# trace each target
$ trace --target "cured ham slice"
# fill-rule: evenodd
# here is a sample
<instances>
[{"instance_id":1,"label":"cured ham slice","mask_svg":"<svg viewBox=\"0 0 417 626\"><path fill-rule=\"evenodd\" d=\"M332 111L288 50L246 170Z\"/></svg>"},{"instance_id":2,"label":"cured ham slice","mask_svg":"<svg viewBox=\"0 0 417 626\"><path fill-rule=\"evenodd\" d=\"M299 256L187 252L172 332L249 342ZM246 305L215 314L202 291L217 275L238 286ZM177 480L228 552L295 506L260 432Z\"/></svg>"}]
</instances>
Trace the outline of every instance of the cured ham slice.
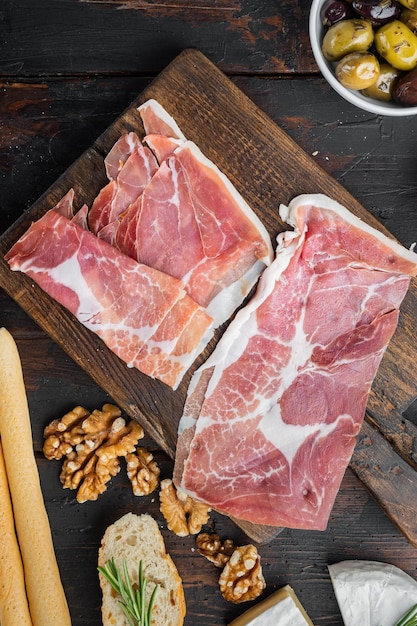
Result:
<instances>
[{"instance_id":1,"label":"cured ham slice","mask_svg":"<svg viewBox=\"0 0 417 626\"><path fill-rule=\"evenodd\" d=\"M60 213L68 213L72 204L71 191L55 210L51 210L31 226L6 256L12 270L21 271L28 275L49 295L64 306L84 325L99 336L111 350L129 365L176 388L183 375L212 335L212 318L185 293L182 283L173 277L136 262Z\"/></svg>"},{"instance_id":2,"label":"cured ham slice","mask_svg":"<svg viewBox=\"0 0 417 626\"><path fill-rule=\"evenodd\" d=\"M150 148L155 155L157 159L160 164L173 154L173 153L183 142L182 140L174 138L156 134L149 134L145 136L144 140Z\"/></svg>"},{"instance_id":3,"label":"cured ham slice","mask_svg":"<svg viewBox=\"0 0 417 626\"><path fill-rule=\"evenodd\" d=\"M264 268L271 261L272 251L269 237L263 225L230 182L210 160L206 159L194 143L188 141L181 144L169 158L163 162L141 195L125 212L118 222L116 231L112 230L110 241L120 250L138 261L167 273L183 281L188 294L208 311L218 325L226 320L249 292Z\"/></svg>"},{"instance_id":4,"label":"cured ham slice","mask_svg":"<svg viewBox=\"0 0 417 626\"><path fill-rule=\"evenodd\" d=\"M179 146L187 140L185 136L172 116L170 116L160 103L153 99L150 99L138 107L146 134L144 140L154 153L160 164L170 156L175 150Z\"/></svg>"},{"instance_id":5,"label":"cured ham slice","mask_svg":"<svg viewBox=\"0 0 417 626\"><path fill-rule=\"evenodd\" d=\"M123 136L115 145L106 160L106 172L112 177L109 183L103 187L94 201L88 214L88 226L93 233L100 236L100 232L103 228L117 219L141 194L158 168L157 160L149 148L142 145L133 132L127 136Z\"/></svg>"},{"instance_id":6,"label":"cured ham slice","mask_svg":"<svg viewBox=\"0 0 417 626\"><path fill-rule=\"evenodd\" d=\"M270 261L269 237L264 227L231 183L210 160L206 159L194 143L185 141L161 167L143 194L140 214L137 224L135 240L138 260L183 280L190 296L206 308L213 302L210 311L224 309L226 318L232 313L215 299L220 293L228 299L236 281L240 287L239 304L247 293L262 270ZM164 217L155 228L155 215L163 211ZM231 297L232 311L237 304Z\"/></svg>"},{"instance_id":7,"label":"cured ham slice","mask_svg":"<svg viewBox=\"0 0 417 626\"><path fill-rule=\"evenodd\" d=\"M138 107L146 135L153 134L168 137L182 141L186 141L186 138L173 117L168 114L168 113L160 103L154 99L150 99Z\"/></svg>"},{"instance_id":8,"label":"cured ham slice","mask_svg":"<svg viewBox=\"0 0 417 626\"><path fill-rule=\"evenodd\" d=\"M339 204L322 195L304 195L293 200L288 207L280 206L280 217L295 229L279 235L276 259L262 274L255 297L235 317L210 357L193 375L180 424L174 475L175 484L195 498L226 514L255 523L295 528L324 530L362 423L370 388L381 359L397 324L399 306L408 288L410 277L417 274L417 255L362 222Z\"/></svg>"},{"instance_id":9,"label":"cured ham slice","mask_svg":"<svg viewBox=\"0 0 417 626\"><path fill-rule=\"evenodd\" d=\"M175 121L156 100L148 100L139 107L146 135L143 141L149 144L141 150L133 133L123 136L112 149L106 159L106 171L112 179L101 191L95 200L88 216L89 228L99 237L137 261L159 270L181 280L189 296L204 308L213 319L216 327L226 321L251 290L263 269L272 261L273 253L271 242L265 227L225 175L205 156L193 142L188 141ZM146 161L152 149L153 160Z\"/></svg>"},{"instance_id":10,"label":"cured ham slice","mask_svg":"<svg viewBox=\"0 0 417 626\"><path fill-rule=\"evenodd\" d=\"M108 179L112 180L117 178L123 166L131 155L139 148L141 147L141 143L137 134L132 131L121 136L107 155L105 159L105 168Z\"/></svg>"}]
</instances>

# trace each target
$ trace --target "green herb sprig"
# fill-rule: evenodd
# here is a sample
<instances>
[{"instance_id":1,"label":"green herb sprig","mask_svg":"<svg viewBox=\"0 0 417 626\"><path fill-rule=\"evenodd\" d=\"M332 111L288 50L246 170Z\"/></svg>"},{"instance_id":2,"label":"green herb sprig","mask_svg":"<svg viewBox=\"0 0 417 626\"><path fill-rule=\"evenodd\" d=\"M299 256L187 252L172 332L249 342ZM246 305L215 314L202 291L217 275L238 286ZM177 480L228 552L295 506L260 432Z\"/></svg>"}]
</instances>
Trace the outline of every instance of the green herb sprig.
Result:
<instances>
[{"instance_id":1,"label":"green herb sprig","mask_svg":"<svg viewBox=\"0 0 417 626\"><path fill-rule=\"evenodd\" d=\"M156 585L153 590L149 600L148 606L146 606L146 592L147 580L143 574L142 560L139 564L137 589L135 589L130 579L127 567L126 560L123 560L123 575L119 568L115 564L114 557L108 561L104 567L100 566L97 569L121 597L119 603L130 625L131 626L150 626L151 622L151 615L158 586Z\"/></svg>"},{"instance_id":2,"label":"green herb sprig","mask_svg":"<svg viewBox=\"0 0 417 626\"><path fill-rule=\"evenodd\" d=\"M416 604L408 611L395 625L396 626L417 626L417 604Z\"/></svg>"}]
</instances>

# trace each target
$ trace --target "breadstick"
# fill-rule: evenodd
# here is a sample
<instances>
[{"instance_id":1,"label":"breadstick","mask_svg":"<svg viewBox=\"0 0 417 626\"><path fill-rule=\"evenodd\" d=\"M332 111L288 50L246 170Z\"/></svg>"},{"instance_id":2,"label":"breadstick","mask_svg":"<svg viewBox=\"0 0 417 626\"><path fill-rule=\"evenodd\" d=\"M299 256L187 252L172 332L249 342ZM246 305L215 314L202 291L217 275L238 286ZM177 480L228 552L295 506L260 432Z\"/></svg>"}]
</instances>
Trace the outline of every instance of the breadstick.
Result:
<instances>
[{"instance_id":1,"label":"breadstick","mask_svg":"<svg viewBox=\"0 0 417 626\"><path fill-rule=\"evenodd\" d=\"M5 626L32 626L26 594L22 562L15 530L12 506L0 438L0 535L2 539L2 544L0 552L0 625Z\"/></svg>"},{"instance_id":2,"label":"breadstick","mask_svg":"<svg viewBox=\"0 0 417 626\"><path fill-rule=\"evenodd\" d=\"M69 626L71 622L68 608L56 560L48 517L46 511L33 449L31 425L19 353L13 338L5 328L0 328L0 432L18 539L23 561L25 580L30 612L34 626Z\"/></svg>"}]
</instances>

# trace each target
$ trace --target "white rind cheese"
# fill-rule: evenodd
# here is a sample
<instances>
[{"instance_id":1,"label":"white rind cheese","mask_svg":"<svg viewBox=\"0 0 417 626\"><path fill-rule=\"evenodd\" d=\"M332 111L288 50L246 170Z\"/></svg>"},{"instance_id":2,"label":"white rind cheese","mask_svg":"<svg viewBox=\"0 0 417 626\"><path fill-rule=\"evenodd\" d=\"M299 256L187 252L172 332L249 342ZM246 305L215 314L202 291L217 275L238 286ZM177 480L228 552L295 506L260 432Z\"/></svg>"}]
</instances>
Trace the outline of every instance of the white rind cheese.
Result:
<instances>
[{"instance_id":1,"label":"white rind cheese","mask_svg":"<svg viewBox=\"0 0 417 626\"><path fill-rule=\"evenodd\" d=\"M397 567L386 563L371 561L350 560L340 562L328 567L332 583L345 626L393 626L413 605L417 604L417 582L410 576Z\"/></svg>"},{"instance_id":2,"label":"white rind cheese","mask_svg":"<svg viewBox=\"0 0 417 626\"><path fill-rule=\"evenodd\" d=\"M229 626L314 626L299 601L295 593L291 587L287 585L270 596L265 600L247 611L241 616L229 624Z\"/></svg>"}]
</instances>

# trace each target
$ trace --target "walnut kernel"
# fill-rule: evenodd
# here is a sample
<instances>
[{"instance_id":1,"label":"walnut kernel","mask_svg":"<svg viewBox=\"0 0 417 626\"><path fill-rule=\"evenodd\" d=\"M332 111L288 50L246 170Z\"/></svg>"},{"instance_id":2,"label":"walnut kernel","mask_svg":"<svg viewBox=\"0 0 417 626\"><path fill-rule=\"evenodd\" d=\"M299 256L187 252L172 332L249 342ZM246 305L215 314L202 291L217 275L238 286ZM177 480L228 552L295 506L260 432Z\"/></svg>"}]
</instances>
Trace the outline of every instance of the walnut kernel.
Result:
<instances>
[{"instance_id":1,"label":"walnut kernel","mask_svg":"<svg viewBox=\"0 0 417 626\"><path fill-rule=\"evenodd\" d=\"M90 413L81 407L77 407L59 420L55 420L44 430L44 453L47 459L66 457L63 464L60 477L61 482L64 488L77 489L77 501L81 503L90 500L96 500L100 494L106 490L108 481L120 471L119 457L123 457L134 450L139 439L143 437L143 430L139 424L133 420L127 422L121 415L121 411L116 406L109 404L104 404L101 411L97 409Z\"/></svg>"},{"instance_id":2,"label":"walnut kernel","mask_svg":"<svg viewBox=\"0 0 417 626\"><path fill-rule=\"evenodd\" d=\"M219 579L220 590L225 600L237 603L252 600L259 596L262 592L266 585L262 572L259 554L255 546L250 544L236 548L224 568Z\"/></svg>"},{"instance_id":3,"label":"walnut kernel","mask_svg":"<svg viewBox=\"0 0 417 626\"><path fill-rule=\"evenodd\" d=\"M168 528L181 537L199 533L203 525L208 521L209 517L210 507L203 503L194 500L180 489L176 489L171 479L165 479L161 481L160 498L160 510L166 519Z\"/></svg>"},{"instance_id":4,"label":"walnut kernel","mask_svg":"<svg viewBox=\"0 0 417 626\"><path fill-rule=\"evenodd\" d=\"M138 496L148 495L154 491L158 486L159 482L160 469L155 461L151 452L142 447L138 447L135 452L130 453L126 455L127 472L129 479L132 483L133 493Z\"/></svg>"},{"instance_id":5,"label":"walnut kernel","mask_svg":"<svg viewBox=\"0 0 417 626\"><path fill-rule=\"evenodd\" d=\"M199 553L216 565L218 567L224 567L235 549L235 545L231 539L226 539L222 542L217 534L204 533L200 533L197 538L196 542Z\"/></svg>"}]
</instances>

